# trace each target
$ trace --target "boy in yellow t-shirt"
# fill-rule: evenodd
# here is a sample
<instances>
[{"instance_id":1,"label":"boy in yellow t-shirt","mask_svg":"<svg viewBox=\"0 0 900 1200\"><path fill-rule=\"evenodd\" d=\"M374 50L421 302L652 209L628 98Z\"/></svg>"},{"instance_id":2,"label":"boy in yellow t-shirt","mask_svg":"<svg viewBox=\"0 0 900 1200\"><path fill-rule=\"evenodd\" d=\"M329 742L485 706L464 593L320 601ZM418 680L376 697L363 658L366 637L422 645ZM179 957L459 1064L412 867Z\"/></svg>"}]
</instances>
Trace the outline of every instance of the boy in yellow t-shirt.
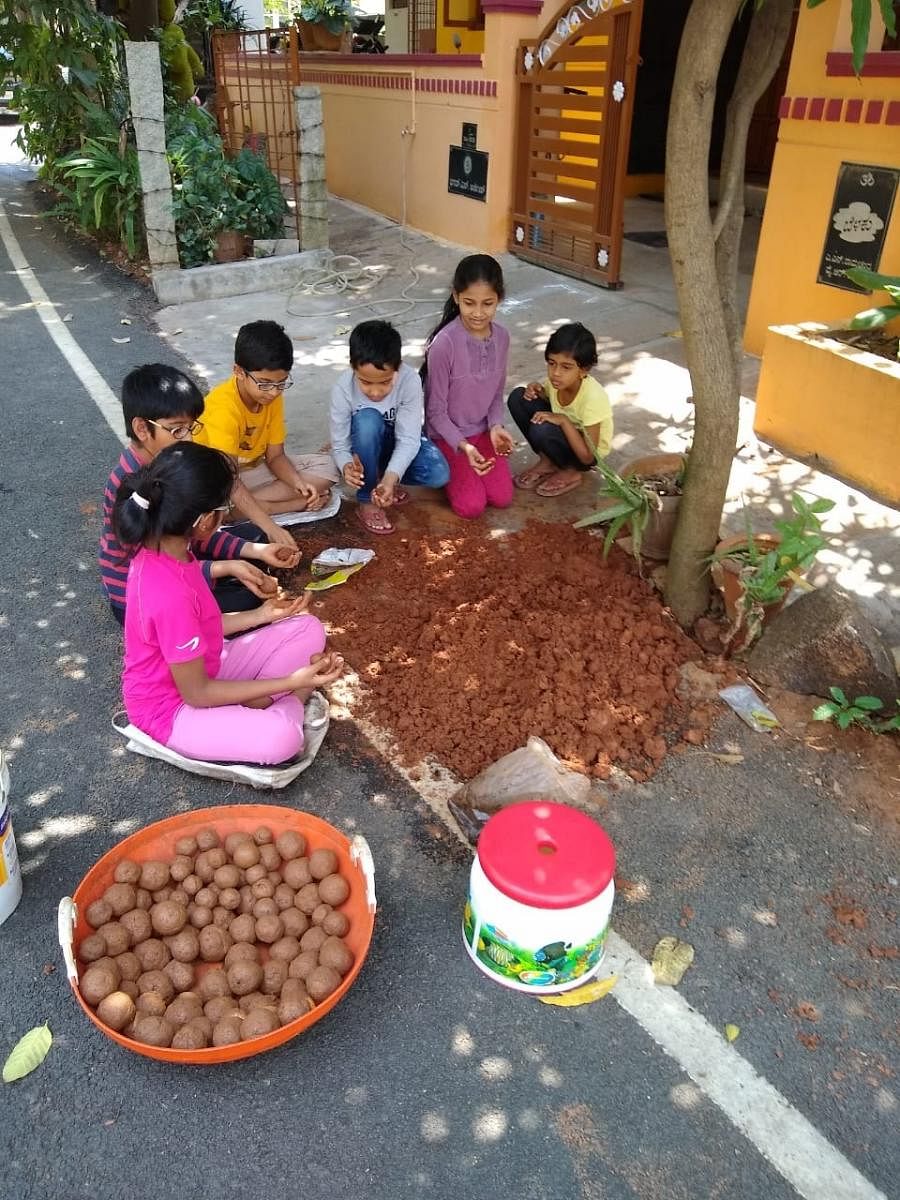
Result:
<instances>
[{"instance_id":1,"label":"boy in yellow t-shirt","mask_svg":"<svg viewBox=\"0 0 900 1200\"><path fill-rule=\"evenodd\" d=\"M330 500L330 485L339 479L330 455L307 455L295 462L284 453L286 436L283 393L292 386L293 344L281 325L273 321L256 321L240 327L235 344L233 376L206 394L201 430L194 440L230 455L236 462L240 474L232 496L235 507L264 531L271 541L295 546L294 538L271 519L274 514L318 511Z\"/></svg>"},{"instance_id":2,"label":"boy in yellow t-shirt","mask_svg":"<svg viewBox=\"0 0 900 1200\"><path fill-rule=\"evenodd\" d=\"M596 454L604 458L610 450L613 428L611 406L606 390L588 373L598 360L595 337L587 328L578 322L561 326L552 334L544 351L549 377L542 383L533 383L515 389L509 396L508 405L512 417L538 457L537 462L514 478L516 486L546 497L561 495L579 486L585 474L594 465Z\"/></svg>"}]
</instances>

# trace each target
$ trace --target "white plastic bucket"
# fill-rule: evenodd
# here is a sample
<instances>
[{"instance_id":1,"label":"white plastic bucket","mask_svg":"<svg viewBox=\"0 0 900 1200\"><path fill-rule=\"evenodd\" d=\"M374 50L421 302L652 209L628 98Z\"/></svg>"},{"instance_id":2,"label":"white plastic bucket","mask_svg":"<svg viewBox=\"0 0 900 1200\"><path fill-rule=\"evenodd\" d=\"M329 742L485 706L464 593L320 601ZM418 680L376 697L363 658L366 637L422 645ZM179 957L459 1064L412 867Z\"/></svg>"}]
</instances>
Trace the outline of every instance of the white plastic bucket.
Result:
<instances>
[{"instance_id":1,"label":"white plastic bucket","mask_svg":"<svg viewBox=\"0 0 900 1200\"><path fill-rule=\"evenodd\" d=\"M0 748L0 925L4 922L16 908L22 895L22 883L8 800L10 788L10 774L4 752Z\"/></svg>"}]
</instances>

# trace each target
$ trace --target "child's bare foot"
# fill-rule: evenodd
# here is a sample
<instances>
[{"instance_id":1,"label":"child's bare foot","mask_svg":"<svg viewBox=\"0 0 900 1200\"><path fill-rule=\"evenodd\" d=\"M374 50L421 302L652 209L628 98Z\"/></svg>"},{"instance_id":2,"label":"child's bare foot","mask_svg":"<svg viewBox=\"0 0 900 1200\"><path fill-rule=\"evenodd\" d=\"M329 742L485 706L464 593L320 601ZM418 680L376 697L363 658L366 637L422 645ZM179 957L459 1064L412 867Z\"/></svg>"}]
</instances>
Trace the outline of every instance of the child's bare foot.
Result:
<instances>
[{"instance_id":1,"label":"child's bare foot","mask_svg":"<svg viewBox=\"0 0 900 1200\"><path fill-rule=\"evenodd\" d=\"M556 470L535 488L536 494L545 497L553 497L560 496L580 486L584 477L584 473L574 469Z\"/></svg>"},{"instance_id":2,"label":"child's bare foot","mask_svg":"<svg viewBox=\"0 0 900 1200\"><path fill-rule=\"evenodd\" d=\"M303 510L310 512L319 511L327 505L331 498L331 492L329 488L322 491L317 491L315 497L306 503Z\"/></svg>"}]
</instances>

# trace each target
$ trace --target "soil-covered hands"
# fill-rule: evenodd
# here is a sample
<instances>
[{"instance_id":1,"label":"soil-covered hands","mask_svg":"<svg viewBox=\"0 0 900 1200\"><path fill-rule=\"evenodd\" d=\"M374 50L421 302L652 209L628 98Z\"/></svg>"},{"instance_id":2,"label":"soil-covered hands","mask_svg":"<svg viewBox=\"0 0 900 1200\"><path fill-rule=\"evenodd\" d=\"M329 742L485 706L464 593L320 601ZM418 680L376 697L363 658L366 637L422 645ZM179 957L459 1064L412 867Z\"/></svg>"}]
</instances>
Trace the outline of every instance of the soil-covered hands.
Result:
<instances>
[{"instance_id":1,"label":"soil-covered hands","mask_svg":"<svg viewBox=\"0 0 900 1200\"><path fill-rule=\"evenodd\" d=\"M563 414L542 411L534 414L531 419L531 423L536 424L540 424L544 423L551 424L561 427L568 423L569 418Z\"/></svg>"},{"instance_id":2,"label":"soil-covered hands","mask_svg":"<svg viewBox=\"0 0 900 1200\"><path fill-rule=\"evenodd\" d=\"M304 592L300 597L294 598L283 596L276 596L266 600L254 614L258 619L258 624L268 624L301 614L307 611L310 598L308 593Z\"/></svg>"},{"instance_id":3,"label":"soil-covered hands","mask_svg":"<svg viewBox=\"0 0 900 1200\"><path fill-rule=\"evenodd\" d=\"M524 398L530 401L547 398L545 389L542 383L536 382L532 382L527 384L524 390Z\"/></svg>"},{"instance_id":4,"label":"soil-covered hands","mask_svg":"<svg viewBox=\"0 0 900 1200\"><path fill-rule=\"evenodd\" d=\"M271 544L283 546L295 551L297 548L295 540L288 529L280 527L272 522L271 529L266 529L267 536L269 536Z\"/></svg>"},{"instance_id":5,"label":"soil-covered hands","mask_svg":"<svg viewBox=\"0 0 900 1200\"><path fill-rule=\"evenodd\" d=\"M253 556L258 560L277 570L292 569L298 565L302 556L300 551L296 544L291 547L274 543L264 544L260 542Z\"/></svg>"},{"instance_id":6,"label":"soil-covered hands","mask_svg":"<svg viewBox=\"0 0 900 1200\"><path fill-rule=\"evenodd\" d=\"M498 425L491 428L490 433L490 437L492 445L496 453L502 457L506 457L511 454L514 448L514 443L512 437L502 425Z\"/></svg>"},{"instance_id":7,"label":"soil-covered hands","mask_svg":"<svg viewBox=\"0 0 900 1200\"><path fill-rule=\"evenodd\" d=\"M371 498L373 503L380 508L389 508L395 501L395 488L398 481L397 477L391 472L387 472L380 482L372 491Z\"/></svg>"},{"instance_id":8,"label":"soil-covered hands","mask_svg":"<svg viewBox=\"0 0 900 1200\"><path fill-rule=\"evenodd\" d=\"M251 563L239 560L234 560L228 563L229 569L226 573L240 582L254 595L263 600L269 597L274 597L277 592L278 585L276 580Z\"/></svg>"},{"instance_id":9,"label":"soil-covered hands","mask_svg":"<svg viewBox=\"0 0 900 1200\"><path fill-rule=\"evenodd\" d=\"M351 462L346 464L342 470L342 475L346 484L353 489L358 490L364 486L364 472L362 463L358 455L354 454Z\"/></svg>"},{"instance_id":10,"label":"soil-covered hands","mask_svg":"<svg viewBox=\"0 0 900 1200\"><path fill-rule=\"evenodd\" d=\"M460 450L468 460L470 465L477 475L484 475L494 468L495 458L486 459L473 444L467 442L460 445Z\"/></svg>"},{"instance_id":11,"label":"soil-covered hands","mask_svg":"<svg viewBox=\"0 0 900 1200\"><path fill-rule=\"evenodd\" d=\"M308 666L293 672L289 678L291 690L306 689L315 689L333 683L344 673L344 660L341 656L333 652L326 652L318 655L313 655Z\"/></svg>"}]
</instances>

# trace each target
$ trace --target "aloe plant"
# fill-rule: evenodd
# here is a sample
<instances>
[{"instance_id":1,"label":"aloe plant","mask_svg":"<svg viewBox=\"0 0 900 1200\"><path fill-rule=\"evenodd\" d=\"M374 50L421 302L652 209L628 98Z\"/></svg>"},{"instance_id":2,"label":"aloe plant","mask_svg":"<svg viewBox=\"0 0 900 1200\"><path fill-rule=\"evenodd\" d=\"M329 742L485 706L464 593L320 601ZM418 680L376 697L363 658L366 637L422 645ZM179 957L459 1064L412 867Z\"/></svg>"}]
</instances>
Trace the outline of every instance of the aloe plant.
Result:
<instances>
[{"instance_id":1,"label":"aloe plant","mask_svg":"<svg viewBox=\"0 0 900 1200\"><path fill-rule=\"evenodd\" d=\"M610 468L598 455L595 464L604 481L600 496L612 499L613 503L579 520L574 527L583 528L598 524L610 523L603 544L603 558L607 557L612 546L624 526L628 525L632 543L632 553L639 561L644 531L647 526L652 510L661 508L661 498L651 489L635 478L626 480Z\"/></svg>"}]
</instances>

